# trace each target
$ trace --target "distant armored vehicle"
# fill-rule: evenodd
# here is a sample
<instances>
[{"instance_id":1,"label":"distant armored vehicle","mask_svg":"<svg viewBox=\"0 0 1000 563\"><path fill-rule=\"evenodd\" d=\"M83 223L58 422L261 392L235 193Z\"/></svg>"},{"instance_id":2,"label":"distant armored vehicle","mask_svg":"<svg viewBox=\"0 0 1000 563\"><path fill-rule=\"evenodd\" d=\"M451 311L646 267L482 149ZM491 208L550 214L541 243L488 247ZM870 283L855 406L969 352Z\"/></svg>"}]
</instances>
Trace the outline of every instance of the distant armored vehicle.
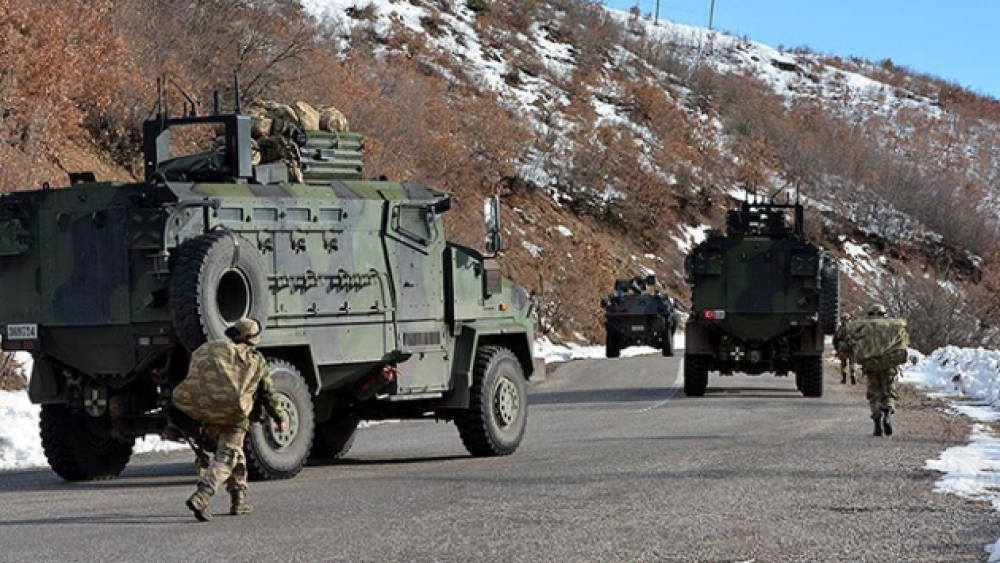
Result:
<instances>
[{"instance_id":1,"label":"distant armored vehicle","mask_svg":"<svg viewBox=\"0 0 1000 563\"><path fill-rule=\"evenodd\" d=\"M686 326L685 393L689 396L702 396L706 391L709 372L717 370L724 376L739 372L754 375L770 372L780 375L796 373L796 386L806 397L820 397L823 391L822 364L824 336L834 333L839 315L839 274L836 263L828 252L804 240L803 207L798 203L772 203L746 203L728 214L726 232L712 234L692 250L686 261L686 277L692 288L692 311Z\"/></svg>"},{"instance_id":2,"label":"distant armored vehicle","mask_svg":"<svg viewBox=\"0 0 1000 563\"><path fill-rule=\"evenodd\" d=\"M450 195L413 182L367 181L361 178L361 139L357 133L294 129L276 143L295 141L296 171L286 161L261 162L250 133L256 124L236 106L233 114L220 114L218 100L213 115L196 116L193 107L174 119L165 109L145 124L145 182L97 182L90 173L72 174L69 187L12 193L0 198L0 323L3 350L29 350L35 359L28 395L41 406L41 440L51 468L64 479L78 481L116 477L128 464L136 437L173 432L170 391L185 377L190 352L205 341L221 339L227 327L243 316L255 318L265 327L259 349L268 360L278 394L291 420L285 433L264 416L248 432L245 450L252 479L277 479L295 476L309 457L337 458L349 449L361 420L428 419L453 421L467 450L475 456L502 456L516 451L525 431L527 411L526 380L535 374L533 300L522 288L502 277L495 256L501 245L498 201L488 199L490 256L446 240L440 216L451 207ZM217 149L178 157L171 152L187 127L207 129Z\"/></svg>"},{"instance_id":3,"label":"distant armored vehicle","mask_svg":"<svg viewBox=\"0 0 1000 563\"><path fill-rule=\"evenodd\" d=\"M613 358L620 357L621 350L631 346L648 346L660 349L663 356L674 356L673 339L679 322L676 310L676 301L654 289L656 282L655 276L651 276L616 280L615 293L600 301L605 315L606 345L606 357Z\"/></svg>"}]
</instances>

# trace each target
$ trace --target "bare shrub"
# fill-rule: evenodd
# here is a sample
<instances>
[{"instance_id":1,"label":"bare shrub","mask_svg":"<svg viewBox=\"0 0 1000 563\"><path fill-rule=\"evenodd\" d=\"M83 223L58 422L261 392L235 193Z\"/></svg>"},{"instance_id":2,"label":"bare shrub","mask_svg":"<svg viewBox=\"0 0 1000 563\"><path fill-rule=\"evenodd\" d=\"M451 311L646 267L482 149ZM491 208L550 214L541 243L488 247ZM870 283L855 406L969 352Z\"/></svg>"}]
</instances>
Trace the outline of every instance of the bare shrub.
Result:
<instances>
[{"instance_id":1,"label":"bare shrub","mask_svg":"<svg viewBox=\"0 0 1000 563\"><path fill-rule=\"evenodd\" d=\"M15 359L13 354L4 352L0 354L0 391L20 391L27 388L27 378L22 365Z\"/></svg>"},{"instance_id":2,"label":"bare shrub","mask_svg":"<svg viewBox=\"0 0 1000 563\"><path fill-rule=\"evenodd\" d=\"M531 36L531 28L547 11L549 2L545 0L508 0L501 2L496 2L492 7L492 14L513 31Z\"/></svg>"},{"instance_id":3,"label":"bare shrub","mask_svg":"<svg viewBox=\"0 0 1000 563\"><path fill-rule=\"evenodd\" d=\"M650 66L678 78L683 76L687 76L690 72L690 64L681 55L676 44L662 39L657 36L643 36L637 40L633 39L629 44L632 52Z\"/></svg>"},{"instance_id":4,"label":"bare shrub","mask_svg":"<svg viewBox=\"0 0 1000 563\"><path fill-rule=\"evenodd\" d=\"M896 276L883 282L879 293L891 315L906 319L912 347L927 353L946 345L975 346L980 344L982 337L982 328L978 321L978 311L972 310L963 290L955 284L929 273L910 277Z\"/></svg>"},{"instance_id":5,"label":"bare shrub","mask_svg":"<svg viewBox=\"0 0 1000 563\"><path fill-rule=\"evenodd\" d=\"M622 24L612 18L602 2L591 0L573 0L563 3L565 14L561 28L570 44L574 46L576 62L583 69L596 70L602 65L609 53L621 43L624 32Z\"/></svg>"}]
</instances>

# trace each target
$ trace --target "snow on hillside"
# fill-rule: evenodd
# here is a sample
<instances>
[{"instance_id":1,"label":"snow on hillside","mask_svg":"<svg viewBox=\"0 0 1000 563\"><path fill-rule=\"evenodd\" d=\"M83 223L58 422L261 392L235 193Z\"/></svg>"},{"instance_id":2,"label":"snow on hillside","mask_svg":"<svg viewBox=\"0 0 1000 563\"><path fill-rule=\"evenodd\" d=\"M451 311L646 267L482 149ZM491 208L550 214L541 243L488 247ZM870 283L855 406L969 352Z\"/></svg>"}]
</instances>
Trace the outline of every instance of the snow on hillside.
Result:
<instances>
[{"instance_id":1,"label":"snow on hillside","mask_svg":"<svg viewBox=\"0 0 1000 563\"><path fill-rule=\"evenodd\" d=\"M687 48L690 57L703 64L707 64L725 74L746 74L756 76L771 86L774 91L791 99L802 97L840 100L845 115L860 117L874 114L888 116L905 109L917 110L931 117L940 116L941 110L933 100L919 97L856 73L835 68L822 63L817 55L787 53L749 39L731 36L703 28L693 27L664 20L657 23L644 19L635 20L629 13L611 10L623 24L632 27L639 26L648 35Z\"/></svg>"},{"instance_id":2,"label":"snow on hillside","mask_svg":"<svg viewBox=\"0 0 1000 563\"><path fill-rule=\"evenodd\" d=\"M569 94L560 87L576 68L574 47L553 37L551 25L534 24L527 33L502 43L487 40L475 23L477 16L462 0L395 2L388 0L304 0L305 8L339 34L346 48L351 33L360 30L384 39L402 28L426 42L427 50L459 64L443 66L433 60L425 61L449 79L493 91L508 108L522 115L541 138L556 138L555 147L547 152L530 151L526 162L521 162L521 176L543 189L558 203L574 199L557 185L575 151L567 133L580 126L565 113L570 104ZM919 115L928 120L940 119L943 111L935 101L871 79L863 75L824 64L820 55L783 52L755 41L664 20L657 22L608 8L608 13L634 36L662 41L674 47L672 53L691 66L707 65L722 73L756 76L791 103L806 98L818 101L830 112L859 123L878 115L890 121L896 114ZM923 240L935 236L884 202L871 209L816 200L810 203L818 208L833 209L864 232L895 240ZM664 93L689 115L694 135L718 139L722 124L683 99L690 94L685 85L690 77L674 77L654 68L624 47L617 47L606 67L642 67L664 85ZM646 128L633 122L627 104L617 102L623 86L606 76L592 89L590 103L600 123L614 122L636 134L638 154L648 154L656 141ZM628 196L605 186L577 186L577 197L589 193L595 203ZM867 271L881 259L868 248L861 264L844 264L854 280L862 283ZM525 56L539 59L547 72L525 73L512 64ZM682 249L692 243L691 226L680 225L679 232L671 235ZM543 247L528 240L521 243L536 259L542 255ZM399 43L388 42L375 47L382 52ZM655 170L661 165L647 160L643 166ZM426 27L433 20L433 30Z\"/></svg>"}]
</instances>

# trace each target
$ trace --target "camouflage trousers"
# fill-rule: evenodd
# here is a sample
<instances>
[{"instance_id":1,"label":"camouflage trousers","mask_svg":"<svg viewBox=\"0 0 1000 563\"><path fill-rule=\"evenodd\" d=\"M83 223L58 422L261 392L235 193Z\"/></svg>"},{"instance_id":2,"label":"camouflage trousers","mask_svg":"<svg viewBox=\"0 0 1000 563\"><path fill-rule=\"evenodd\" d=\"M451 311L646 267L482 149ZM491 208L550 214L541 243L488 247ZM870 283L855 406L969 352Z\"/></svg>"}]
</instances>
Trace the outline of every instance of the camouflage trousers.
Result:
<instances>
[{"instance_id":1,"label":"camouflage trousers","mask_svg":"<svg viewBox=\"0 0 1000 563\"><path fill-rule=\"evenodd\" d=\"M867 382L867 388L866 397L869 403L872 415L877 415L884 409L894 410L895 401L898 397L893 388L893 384L896 376L896 369L866 372Z\"/></svg>"},{"instance_id":2,"label":"camouflage trousers","mask_svg":"<svg viewBox=\"0 0 1000 563\"><path fill-rule=\"evenodd\" d=\"M217 444L215 455L209 465L199 476L199 485L207 486L214 494L221 484L225 483L228 492L247 490L247 475L246 460L243 450L243 444L247 429L231 426L205 425L205 433L214 439Z\"/></svg>"},{"instance_id":3,"label":"camouflage trousers","mask_svg":"<svg viewBox=\"0 0 1000 563\"><path fill-rule=\"evenodd\" d=\"M856 369L853 358L849 353L843 352L837 352L837 356L840 361L840 370L842 377L842 379L846 377L854 378Z\"/></svg>"}]
</instances>

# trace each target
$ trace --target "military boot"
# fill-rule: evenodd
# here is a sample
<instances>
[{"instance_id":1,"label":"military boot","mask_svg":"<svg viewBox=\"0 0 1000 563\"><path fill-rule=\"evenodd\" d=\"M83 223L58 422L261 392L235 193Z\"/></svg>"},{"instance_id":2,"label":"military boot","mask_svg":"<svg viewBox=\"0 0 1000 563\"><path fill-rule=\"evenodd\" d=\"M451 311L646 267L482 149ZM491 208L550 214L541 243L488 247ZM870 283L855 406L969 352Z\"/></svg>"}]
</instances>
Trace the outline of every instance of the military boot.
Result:
<instances>
[{"instance_id":1,"label":"military boot","mask_svg":"<svg viewBox=\"0 0 1000 563\"><path fill-rule=\"evenodd\" d=\"M878 414L873 414L872 418L874 422L874 429L873 436L883 436L882 416L882 412Z\"/></svg>"},{"instance_id":2,"label":"military boot","mask_svg":"<svg viewBox=\"0 0 1000 563\"><path fill-rule=\"evenodd\" d=\"M887 408L883 409L882 422L884 430L885 435L889 436L893 434L892 417L891 419L892 410Z\"/></svg>"},{"instance_id":3,"label":"military boot","mask_svg":"<svg viewBox=\"0 0 1000 563\"><path fill-rule=\"evenodd\" d=\"M842 384L846 384L846 374L842 372L842 378L840 383Z\"/></svg>"},{"instance_id":4,"label":"military boot","mask_svg":"<svg viewBox=\"0 0 1000 563\"><path fill-rule=\"evenodd\" d=\"M230 514L238 516L248 515L252 513L253 509L252 506L246 503L245 492L244 490L230 490L231 503Z\"/></svg>"},{"instance_id":5,"label":"military boot","mask_svg":"<svg viewBox=\"0 0 1000 563\"><path fill-rule=\"evenodd\" d=\"M857 382L855 374L852 372L850 377L850 381L852 385L855 385Z\"/></svg>"},{"instance_id":6,"label":"military boot","mask_svg":"<svg viewBox=\"0 0 1000 563\"><path fill-rule=\"evenodd\" d=\"M193 512L197 520L204 522L210 521L212 516L210 508L210 501L213 495L213 491L206 485L199 483L196 492L189 497L186 502L186 506Z\"/></svg>"}]
</instances>

